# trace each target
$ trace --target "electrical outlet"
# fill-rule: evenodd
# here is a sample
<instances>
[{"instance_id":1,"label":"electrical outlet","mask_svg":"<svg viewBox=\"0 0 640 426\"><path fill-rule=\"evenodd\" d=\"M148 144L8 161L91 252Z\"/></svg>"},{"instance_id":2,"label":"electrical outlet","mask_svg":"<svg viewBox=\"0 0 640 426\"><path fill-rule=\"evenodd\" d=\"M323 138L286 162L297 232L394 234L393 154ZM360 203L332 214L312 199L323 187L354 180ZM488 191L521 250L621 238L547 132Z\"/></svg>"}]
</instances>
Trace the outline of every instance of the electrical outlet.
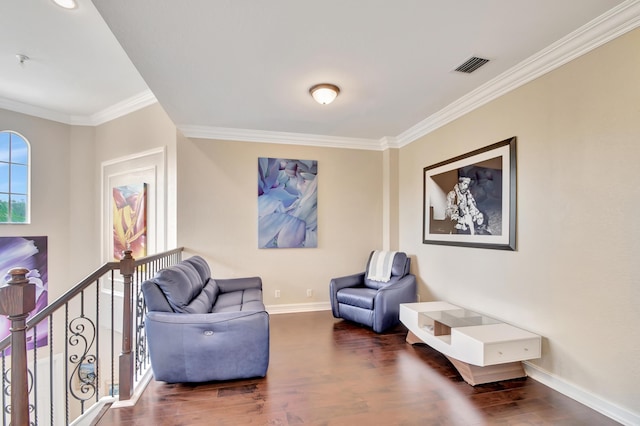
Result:
<instances>
[{"instance_id":1,"label":"electrical outlet","mask_svg":"<svg viewBox=\"0 0 640 426\"><path fill-rule=\"evenodd\" d=\"M308 298L313 297L313 290L311 289L307 289L306 294Z\"/></svg>"},{"instance_id":2,"label":"electrical outlet","mask_svg":"<svg viewBox=\"0 0 640 426\"><path fill-rule=\"evenodd\" d=\"M275 290L275 298L280 298L281 293L280 290Z\"/></svg>"}]
</instances>

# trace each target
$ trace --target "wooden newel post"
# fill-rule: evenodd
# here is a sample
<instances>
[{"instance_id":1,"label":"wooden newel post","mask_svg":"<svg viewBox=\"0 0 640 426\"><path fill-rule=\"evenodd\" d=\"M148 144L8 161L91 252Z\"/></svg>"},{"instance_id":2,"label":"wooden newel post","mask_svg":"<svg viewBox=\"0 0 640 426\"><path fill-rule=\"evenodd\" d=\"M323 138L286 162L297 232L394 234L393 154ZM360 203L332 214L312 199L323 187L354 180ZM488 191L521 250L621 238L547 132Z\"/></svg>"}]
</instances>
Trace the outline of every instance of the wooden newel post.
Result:
<instances>
[{"instance_id":1,"label":"wooden newel post","mask_svg":"<svg viewBox=\"0 0 640 426\"><path fill-rule=\"evenodd\" d=\"M119 400L127 400L131 398L133 388L134 362L132 351L132 320L133 316L132 305L132 296L131 287L133 274L135 270L135 260L133 259L131 250L125 250L123 259L120 262L120 272L124 279L123 310L122 349L119 359Z\"/></svg>"},{"instance_id":2,"label":"wooden newel post","mask_svg":"<svg viewBox=\"0 0 640 426\"><path fill-rule=\"evenodd\" d=\"M29 402L27 360L26 335L26 319L30 311L35 310L35 297L36 291L35 284L30 283L26 276L30 270L24 268L14 268L9 271L12 279L0 288L0 314L7 315L11 323L11 426L29 426Z\"/></svg>"}]
</instances>

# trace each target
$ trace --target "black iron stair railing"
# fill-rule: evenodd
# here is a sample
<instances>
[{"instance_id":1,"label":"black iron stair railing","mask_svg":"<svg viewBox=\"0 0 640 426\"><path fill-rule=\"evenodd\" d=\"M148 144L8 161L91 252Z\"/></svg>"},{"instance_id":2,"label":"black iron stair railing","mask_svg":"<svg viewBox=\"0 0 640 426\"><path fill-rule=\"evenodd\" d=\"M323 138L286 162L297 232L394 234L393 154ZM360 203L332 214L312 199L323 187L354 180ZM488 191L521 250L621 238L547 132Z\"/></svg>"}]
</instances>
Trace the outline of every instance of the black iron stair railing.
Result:
<instances>
[{"instance_id":1,"label":"black iron stair railing","mask_svg":"<svg viewBox=\"0 0 640 426\"><path fill-rule=\"evenodd\" d=\"M140 284L161 269L181 261L183 247L165 252L135 260L128 251L120 262L107 262L32 317L21 327L12 326L12 334L23 335L22 345L26 345L27 351L12 347L12 335L0 341L1 395L2 412L0 416L0 425L18 425L17 419L24 424L41 425L68 424L109 402L129 400L145 386L150 367L144 330L145 307ZM13 296L0 301L0 312L6 305L18 310L27 306L14 306ZM16 366L21 371L12 371L12 365ZM18 287L9 289L13 295ZM20 392L22 396L17 398L14 392ZM20 385L11 382L19 379ZM2 290L13 284L9 282Z\"/></svg>"}]
</instances>

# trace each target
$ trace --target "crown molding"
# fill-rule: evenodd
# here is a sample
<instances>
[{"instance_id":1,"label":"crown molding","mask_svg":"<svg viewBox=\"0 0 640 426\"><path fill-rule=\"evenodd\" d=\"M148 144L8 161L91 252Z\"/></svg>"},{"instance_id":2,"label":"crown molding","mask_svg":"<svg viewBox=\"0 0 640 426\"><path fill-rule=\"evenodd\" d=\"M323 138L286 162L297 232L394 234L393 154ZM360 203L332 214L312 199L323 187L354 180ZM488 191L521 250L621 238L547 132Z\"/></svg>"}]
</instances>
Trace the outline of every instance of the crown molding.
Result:
<instances>
[{"instance_id":1,"label":"crown molding","mask_svg":"<svg viewBox=\"0 0 640 426\"><path fill-rule=\"evenodd\" d=\"M155 95L149 90L144 91L94 114L90 116L71 116L68 124L75 125L97 126L112 120L134 112L157 102Z\"/></svg>"},{"instance_id":2,"label":"crown molding","mask_svg":"<svg viewBox=\"0 0 640 426\"><path fill-rule=\"evenodd\" d=\"M640 26L640 0L628 0L612 9L534 55L423 120L396 137L400 148L422 137L501 96L581 56L606 43Z\"/></svg>"},{"instance_id":3,"label":"crown molding","mask_svg":"<svg viewBox=\"0 0 640 426\"><path fill-rule=\"evenodd\" d=\"M136 111L157 102L157 100L150 90L142 92L103 110L89 116L77 115L71 115L27 104L5 98L0 98L0 108L41 118L69 125L90 126L96 126Z\"/></svg>"},{"instance_id":4,"label":"crown molding","mask_svg":"<svg viewBox=\"0 0 640 426\"><path fill-rule=\"evenodd\" d=\"M62 123L69 124L70 116L66 114L20 102L6 98L0 98L0 108L15 112Z\"/></svg>"},{"instance_id":5,"label":"crown molding","mask_svg":"<svg viewBox=\"0 0 640 426\"><path fill-rule=\"evenodd\" d=\"M321 135L298 133L253 130L192 125L178 125L177 127L185 137L195 138L250 142L284 144L322 147L373 150L377 150L381 151L385 149L384 144L381 140L358 138L337 137Z\"/></svg>"},{"instance_id":6,"label":"crown molding","mask_svg":"<svg viewBox=\"0 0 640 426\"><path fill-rule=\"evenodd\" d=\"M396 137L389 137L387 136L380 139L380 143L382 147L383 151L384 150L392 148L400 148L400 142L398 138Z\"/></svg>"}]
</instances>

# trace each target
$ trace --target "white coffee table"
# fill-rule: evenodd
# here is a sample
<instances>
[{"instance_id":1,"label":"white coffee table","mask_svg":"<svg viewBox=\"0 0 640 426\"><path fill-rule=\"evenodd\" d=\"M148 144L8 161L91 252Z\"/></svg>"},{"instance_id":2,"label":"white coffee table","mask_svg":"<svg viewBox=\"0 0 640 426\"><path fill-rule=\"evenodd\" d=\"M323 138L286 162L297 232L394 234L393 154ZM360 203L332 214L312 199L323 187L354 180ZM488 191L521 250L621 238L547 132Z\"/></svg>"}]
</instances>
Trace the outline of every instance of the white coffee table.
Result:
<instances>
[{"instance_id":1,"label":"white coffee table","mask_svg":"<svg viewBox=\"0 0 640 426\"><path fill-rule=\"evenodd\" d=\"M520 361L541 358L541 336L501 322L492 318L442 301L434 302L400 304L400 320L409 330L406 340L409 344L425 343L445 355L457 369L467 383L474 385L527 376Z\"/></svg>"}]
</instances>

